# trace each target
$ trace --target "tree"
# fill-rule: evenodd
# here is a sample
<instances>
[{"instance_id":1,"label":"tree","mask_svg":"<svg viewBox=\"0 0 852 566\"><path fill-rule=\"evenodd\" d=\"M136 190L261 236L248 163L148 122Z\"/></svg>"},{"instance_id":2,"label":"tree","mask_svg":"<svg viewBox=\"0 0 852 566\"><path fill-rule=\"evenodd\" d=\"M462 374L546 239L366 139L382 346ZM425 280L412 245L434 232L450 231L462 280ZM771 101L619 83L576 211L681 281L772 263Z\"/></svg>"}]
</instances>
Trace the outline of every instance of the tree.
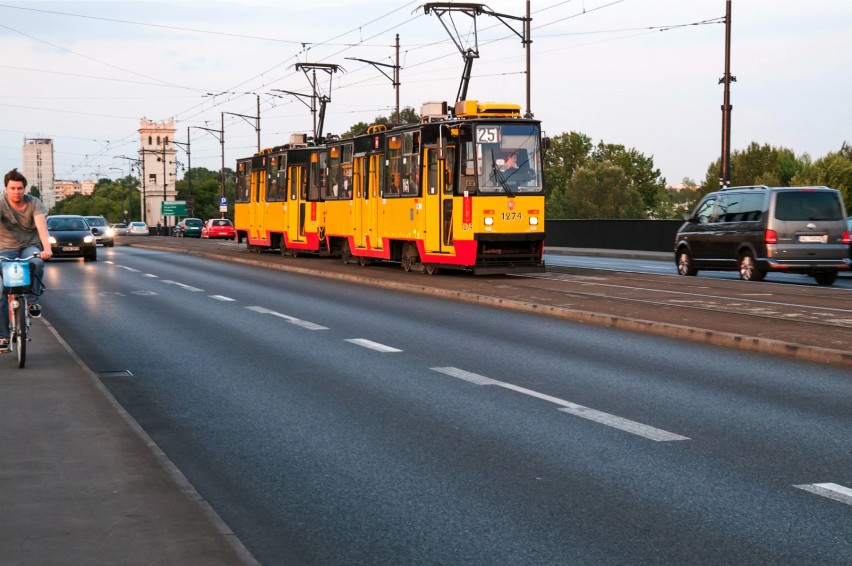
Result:
<instances>
[{"instance_id":1,"label":"tree","mask_svg":"<svg viewBox=\"0 0 852 566\"><path fill-rule=\"evenodd\" d=\"M848 209L852 207L852 149L845 142L839 151L830 153L812 163L808 159L792 179L792 185L822 185L837 189L841 192Z\"/></svg>"},{"instance_id":2,"label":"tree","mask_svg":"<svg viewBox=\"0 0 852 566\"><path fill-rule=\"evenodd\" d=\"M761 146L756 142L751 142L745 150L735 150L731 155L731 186L763 185L772 186L790 186L791 181L796 174L804 165L804 158L798 158L791 149L780 147L775 147L765 144ZM702 196L707 193L719 189L719 176L721 159L717 159L708 168L701 192Z\"/></svg>"},{"instance_id":3,"label":"tree","mask_svg":"<svg viewBox=\"0 0 852 566\"><path fill-rule=\"evenodd\" d=\"M221 175L219 171L214 171L204 168L192 168L184 177L176 183L177 200L194 200L193 216L203 219L216 218L220 217L219 204L222 190ZM233 219L233 206L236 193L235 171L225 167L225 195L228 200L228 211L225 216ZM189 198L189 182L188 175L191 175L192 185L192 199Z\"/></svg>"},{"instance_id":4,"label":"tree","mask_svg":"<svg viewBox=\"0 0 852 566\"><path fill-rule=\"evenodd\" d=\"M643 207L641 195L632 185L631 181L621 166L609 161L591 161L574 171L569 184L570 189L553 195L554 199L553 205L561 209L562 214L557 217L566 218L586 219L603 218L609 219L626 218L642 218Z\"/></svg>"},{"instance_id":5,"label":"tree","mask_svg":"<svg viewBox=\"0 0 852 566\"><path fill-rule=\"evenodd\" d=\"M617 215L610 218L667 218L675 215L675 205L665 188L665 181L653 164L653 158L646 157L634 149L626 149L623 145L600 143L595 147L590 138L582 133L570 132L551 138L550 148L545 155L544 168L547 192L546 210L548 218L607 218L607 209ZM606 181L618 182L611 187L605 187L600 184ZM620 169L622 173L620 177L612 171L612 167ZM589 198L611 200L590 202ZM590 195L582 194L586 191L591 191Z\"/></svg>"},{"instance_id":6,"label":"tree","mask_svg":"<svg viewBox=\"0 0 852 566\"><path fill-rule=\"evenodd\" d=\"M100 179L94 189L91 195L76 194L58 202L51 210L49 214L62 214L97 215L104 216L110 224L127 220L125 212L129 210L129 216L133 217L133 211L138 211L141 198L138 189L138 180L129 176L118 180Z\"/></svg>"},{"instance_id":7,"label":"tree","mask_svg":"<svg viewBox=\"0 0 852 566\"><path fill-rule=\"evenodd\" d=\"M605 144L601 141L592 154L592 159L599 162L611 161L621 167L630 181L631 187L639 193L647 218L670 218L674 212L674 206L669 194L665 187L666 183L659 170L654 168L653 157L646 157L633 148L628 150L621 144Z\"/></svg>"},{"instance_id":8,"label":"tree","mask_svg":"<svg viewBox=\"0 0 852 566\"><path fill-rule=\"evenodd\" d=\"M364 133L370 125L374 125L381 124L390 128L395 124L394 113L388 116L377 116L371 124L363 122L358 122L341 135L341 138L350 138ZM400 124L415 124L420 122L420 118L416 111L411 106L407 106L400 110Z\"/></svg>"},{"instance_id":9,"label":"tree","mask_svg":"<svg viewBox=\"0 0 852 566\"><path fill-rule=\"evenodd\" d=\"M590 137L578 132L568 132L551 138L549 150L544 154L544 171L546 182L545 186L548 194L559 193L566 189L573 174L577 169L587 162L592 151L593 145Z\"/></svg>"}]
</instances>

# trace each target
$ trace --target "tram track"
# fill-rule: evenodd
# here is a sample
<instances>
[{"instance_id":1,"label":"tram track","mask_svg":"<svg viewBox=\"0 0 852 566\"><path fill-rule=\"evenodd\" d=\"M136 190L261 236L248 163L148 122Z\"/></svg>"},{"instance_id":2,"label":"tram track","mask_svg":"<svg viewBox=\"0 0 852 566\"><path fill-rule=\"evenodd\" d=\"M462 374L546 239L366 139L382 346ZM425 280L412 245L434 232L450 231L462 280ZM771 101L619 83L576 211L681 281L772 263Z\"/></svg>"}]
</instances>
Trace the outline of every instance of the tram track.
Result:
<instances>
[{"instance_id":1,"label":"tram track","mask_svg":"<svg viewBox=\"0 0 852 566\"><path fill-rule=\"evenodd\" d=\"M593 286L597 289L606 288L608 292L567 290L565 294L641 303L660 306L676 306L692 310L716 313L723 312L757 318L774 320L780 318L818 326L834 327L848 330L852 328L852 294L847 291L826 289L821 291L834 294L827 300L841 302L841 307L797 303L800 294L781 293L790 300L770 300L777 297L779 293L750 293L746 296L741 295L709 294L702 292L650 286L645 287L634 285L637 281L631 277L631 284L610 283L607 276L579 277L564 273L550 272L528 276L535 279L553 279L579 285ZM643 296L635 296L638 293L650 293L656 295L669 295L666 300ZM655 280L649 283L659 285L659 275ZM715 289L710 286L702 285L704 290ZM620 291L634 296L619 296ZM763 299L753 298L757 295L767 297Z\"/></svg>"}]
</instances>

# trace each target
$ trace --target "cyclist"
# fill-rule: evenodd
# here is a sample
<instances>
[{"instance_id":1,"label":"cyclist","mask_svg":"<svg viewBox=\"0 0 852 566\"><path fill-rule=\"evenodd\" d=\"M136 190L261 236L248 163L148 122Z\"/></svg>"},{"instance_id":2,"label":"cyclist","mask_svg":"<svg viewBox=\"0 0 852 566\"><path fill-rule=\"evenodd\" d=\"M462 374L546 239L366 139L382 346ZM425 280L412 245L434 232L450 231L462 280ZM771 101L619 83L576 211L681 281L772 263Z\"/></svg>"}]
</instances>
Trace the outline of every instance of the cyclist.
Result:
<instances>
[{"instance_id":1,"label":"cyclist","mask_svg":"<svg viewBox=\"0 0 852 566\"><path fill-rule=\"evenodd\" d=\"M12 258L27 257L41 250L40 254L43 259L49 259L52 255L46 221L46 212L43 203L37 198L24 192L28 181L16 168L6 174L4 178L5 193L0 194L0 256ZM7 294L0 292L0 352L9 352L9 328ZM42 259L34 258L29 261L33 264L33 287L43 278L44 264ZM29 312L31 317L36 318L41 317L41 307L38 303L38 297L31 294L29 300Z\"/></svg>"}]
</instances>

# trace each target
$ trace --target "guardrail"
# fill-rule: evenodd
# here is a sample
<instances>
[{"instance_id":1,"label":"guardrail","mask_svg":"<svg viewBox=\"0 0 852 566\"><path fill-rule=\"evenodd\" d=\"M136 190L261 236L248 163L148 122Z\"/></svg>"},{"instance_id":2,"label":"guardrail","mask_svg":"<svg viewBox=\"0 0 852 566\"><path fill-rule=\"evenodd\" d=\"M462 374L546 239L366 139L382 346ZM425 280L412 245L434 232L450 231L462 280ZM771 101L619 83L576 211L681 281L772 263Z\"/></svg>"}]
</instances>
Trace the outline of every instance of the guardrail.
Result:
<instances>
[{"instance_id":1,"label":"guardrail","mask_svg":"<svg viewBox=\"0 0 852 566\"><path fill-rule=\"evenodd\" d=\"M546 245L553 247L594 248L663 252L672 252L675 236L683 220L568 220L546 219Z\"/></svg>"}]
</instances>

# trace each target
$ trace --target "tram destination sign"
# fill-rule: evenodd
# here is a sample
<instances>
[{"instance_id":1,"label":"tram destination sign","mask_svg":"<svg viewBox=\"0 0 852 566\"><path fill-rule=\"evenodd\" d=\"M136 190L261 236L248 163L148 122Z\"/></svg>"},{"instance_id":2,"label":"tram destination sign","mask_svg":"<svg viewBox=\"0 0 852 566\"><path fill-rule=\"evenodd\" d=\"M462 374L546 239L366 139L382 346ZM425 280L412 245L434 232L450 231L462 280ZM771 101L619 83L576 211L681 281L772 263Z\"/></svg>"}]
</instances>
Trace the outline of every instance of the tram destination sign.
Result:
<instances>
[{"instance_id":1,"label":"tram destination sign","mask_svg":"<svg viewBox=\"0 0 852 566\"><path fill-rule=\"evenodd\" d=\"M187 212L186 201L161 201L161 214L164 216L186 216Z\"/></svg>"}]
</instances>

